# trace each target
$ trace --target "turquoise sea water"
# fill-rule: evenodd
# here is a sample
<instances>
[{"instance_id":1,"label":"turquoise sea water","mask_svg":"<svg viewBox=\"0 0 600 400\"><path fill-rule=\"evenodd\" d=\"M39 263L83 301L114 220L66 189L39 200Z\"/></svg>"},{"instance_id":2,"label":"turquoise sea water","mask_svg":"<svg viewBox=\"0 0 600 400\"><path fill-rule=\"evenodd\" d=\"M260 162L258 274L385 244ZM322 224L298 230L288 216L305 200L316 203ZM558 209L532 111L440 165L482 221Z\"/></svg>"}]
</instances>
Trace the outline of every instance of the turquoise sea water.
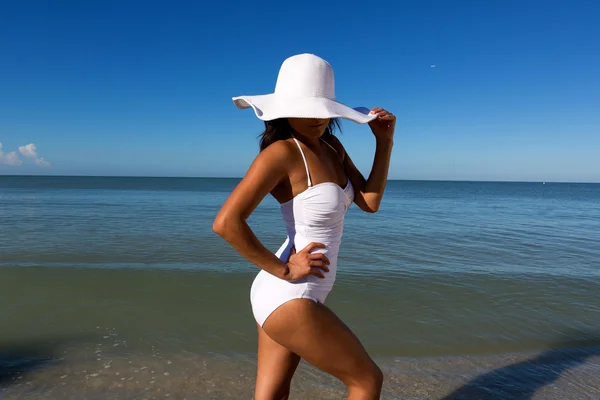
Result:
<instances>
[{"instance_id":1,"label":"turquoise sea water","mask_svg":"<svg viewBox=\"0 0 600 400\"><path fill-rule=\"evenodd\" d=\"M108 391L116 398L160 398L168 393L177 398L247 398L252 388L256 334L249 303L249 286L257 271L211 231L212 219L238 180L230 179L0 176L0 353L0 390L9 398L99 398ZM534 398L598 398L600 319L600 185L588 184L389 181L380 213L366 215L353 205L347 214L336 285L327 303L352 328L386 371L386 398L487 398L482 393L495 393L494 398L516 398L502 388L515 387ZM277 202L267 197L250 218L250 225L269 249L275 251L286 237ZM298 398L311 398L311 390L319 390L317 398L339 398L340 385L306 366L295 382ZM505 371L524 365L531 367L540 356L544 367L519 387ZM140 378L142 363L156 371L154 381Z\"/></svg>"}]
</instances>

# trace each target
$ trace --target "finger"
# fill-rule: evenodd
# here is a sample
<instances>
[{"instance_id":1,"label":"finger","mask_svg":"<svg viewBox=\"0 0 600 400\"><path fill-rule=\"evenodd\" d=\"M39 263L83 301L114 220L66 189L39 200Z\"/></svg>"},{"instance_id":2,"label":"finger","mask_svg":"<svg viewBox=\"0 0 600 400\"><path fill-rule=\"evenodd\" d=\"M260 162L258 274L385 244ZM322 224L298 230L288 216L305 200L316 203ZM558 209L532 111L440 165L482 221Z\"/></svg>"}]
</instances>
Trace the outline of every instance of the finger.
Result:
<instances>
[{"instance_id":1,"label":"finger","mask_svg":"<svg viewBox=\"0 0 600 400\"><path fill-rule=\"evenodd\" d=\"M394 114L391 113L387 111L382 111L382 112L377 114L377 115L380 119L386 117L394 117Z\"/></svg>"},{"instance_id":2,"label":"finger","mask_svg":"<svg viewBox=\"0 0 600 400\"><path fill-rule=\"evenodd\" d=\"M301 251L310 253L313 249L320 248L324 248L326 247L324 244L316 242L311 242Z\"/></svg>"},{"instance_id":3,"label":"finger","mask_svg":"<svg viewBox=\"0 0 600 400\"><path fill-rule=\"evenodd\" d=\"M291 251L290 249L290 254L296 254L296 250L295 246L292 246Z\"/></svg>"},{"instance_id":4,"label":"finger","mask_svg":"<svg viewBox=\"0 0 600 400\"><path fill-rule=\"evenodd\" d=\"M322 253L313 253L309 255L309 259L312 260L319 260L323 259L326 264L330 264L330 262L326 255Z\"/></svg>"},{"instance_id":5,"label":"finger","mask_svg":"<svg viewBox=\"0 0 600 400\"><path fill-rule=\"evenodd\" d=\"M318 268L324 270L325 272L329 272L329 269L326 264L322 261L318 261L314 260L316 261L311 261L310 264L311 268Z\"/></svg>"},{"instance_id":6,"label":"finger","mask_svg":"<svg viewBox=\"0 0 600 400\"><path fill-rule=\"evenodd\" d=\"M322 279L326 278L325 277L322 272L318 269L314 268L311 268L311 275L317 276L318 277Z\"/></svg>"}]
</instances>

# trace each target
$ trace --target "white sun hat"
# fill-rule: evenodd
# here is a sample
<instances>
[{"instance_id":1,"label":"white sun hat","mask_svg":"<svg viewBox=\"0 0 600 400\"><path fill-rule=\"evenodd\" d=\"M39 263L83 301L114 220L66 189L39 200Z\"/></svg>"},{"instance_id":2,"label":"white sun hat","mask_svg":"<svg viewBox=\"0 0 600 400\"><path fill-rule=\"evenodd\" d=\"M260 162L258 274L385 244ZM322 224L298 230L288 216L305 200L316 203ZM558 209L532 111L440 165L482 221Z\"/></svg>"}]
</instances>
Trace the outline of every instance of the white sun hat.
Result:
<instances>
[{"instance_id":1,"label":"white sun hat","mask_svg":"<svg viewBox=\"0 0 600 400\"><path fill-rule=\"evenodd\" d=\"M362 124L367 123L375 119L377 115L369 114L370 110L364 107L351 108L335 100L334 72L331 66L328 62L313 54L300 54L288 58L282 64L279 71L274 93L264 95L244 96L233 97L234 104L241 109L252 108L259 119L266 121L282 118L342 118Z\"/></svg>"}]
</instances>

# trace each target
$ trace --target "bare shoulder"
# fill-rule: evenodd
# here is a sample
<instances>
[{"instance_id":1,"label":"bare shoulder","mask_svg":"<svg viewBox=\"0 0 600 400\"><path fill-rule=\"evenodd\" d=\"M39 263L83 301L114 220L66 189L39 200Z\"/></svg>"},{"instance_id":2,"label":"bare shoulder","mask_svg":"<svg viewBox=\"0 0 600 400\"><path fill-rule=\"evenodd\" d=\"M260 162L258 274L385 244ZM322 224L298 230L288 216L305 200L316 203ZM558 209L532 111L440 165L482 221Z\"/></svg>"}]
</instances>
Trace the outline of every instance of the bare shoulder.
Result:
<instances>
[{"instance_id":1,"label":"bare shoulder","mask_svg":"<svg viewBox=\"0 0 600 400\"><path fill-rule=\"evenodd\" d=\"M258 154L255 162L266 163L272 165L285 164L289 161L290 157L294 156L292 147L290 142L286 140L278 140L270 145Z\"/></svg>"},{"instance_id":2,"label":"bare shoulder","mask_svg":"<svg viewBox=\"0 0 600 400\"><path fill-rule=\"evenodd\" d=\"M280 140L273 143L259 153L252 163L242 181L243 183L247 183L254 186L259 185L266 184L270 191L281 182L285 180L290 173L290 160L294 160L295 155L291 144L284 140Z\"/></svg>"},{"instance_id":3,"label":"bare shoulder","mask_svg":"<svg viewBox=\"0 0 600 400\"><path fill-rule=\"evenodd\" d=\"M232 192L223 206L220 212L221 215L238 215L246 219L250 214L266 195L274 190L280 183L285 181L289 173L289 160L292 153L291 147L283 141L277 141L269 146L258 154L242 179Z\"/></svg>"}]
</instances>

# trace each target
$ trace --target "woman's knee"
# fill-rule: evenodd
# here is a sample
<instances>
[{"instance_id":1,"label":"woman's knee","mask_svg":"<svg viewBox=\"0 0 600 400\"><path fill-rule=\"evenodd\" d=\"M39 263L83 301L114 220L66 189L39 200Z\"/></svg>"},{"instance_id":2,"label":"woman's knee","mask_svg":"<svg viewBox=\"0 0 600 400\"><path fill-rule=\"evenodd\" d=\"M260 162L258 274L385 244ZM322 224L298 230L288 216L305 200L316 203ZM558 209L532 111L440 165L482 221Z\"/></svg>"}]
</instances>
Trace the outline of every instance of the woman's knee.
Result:
<instances>
[{"instance_id":1,"label":"woman's knee","mask_svg":"<svg viewBox=\"0 0 600 400\"><path fill-rule=\"evenodd\" d=\"M372 379L377 388L379 388L380 391L383 384L384 376L382 370L376 365L374 366L374 370L372 373Z\"/></svg>"},{"instance_id":2,"label":"woman's knee","mask_svg":"<svg viewBox=\"0 0 600 400\"><path fill-rule=\"evenodd\" d=\"M347 387L352 388L361 392L375 396L379 396L383 384L384 376L382 371L377 365L373 363L369 368L364 370L357 376L352 381Z\"/></svg>"},{"instance_id":3,"label":"woman's knee","mask_svg":"<svg viewBox=\"0 0 600 400\"><path fill-rule=\"evenodd\" d=\"M384 377L383 374L382 370L375 364L373 364L368 374L366 374L365 378L367 384L372 387L377 389L380 390L382 386Z\"/></svg>"}]
</instances>

